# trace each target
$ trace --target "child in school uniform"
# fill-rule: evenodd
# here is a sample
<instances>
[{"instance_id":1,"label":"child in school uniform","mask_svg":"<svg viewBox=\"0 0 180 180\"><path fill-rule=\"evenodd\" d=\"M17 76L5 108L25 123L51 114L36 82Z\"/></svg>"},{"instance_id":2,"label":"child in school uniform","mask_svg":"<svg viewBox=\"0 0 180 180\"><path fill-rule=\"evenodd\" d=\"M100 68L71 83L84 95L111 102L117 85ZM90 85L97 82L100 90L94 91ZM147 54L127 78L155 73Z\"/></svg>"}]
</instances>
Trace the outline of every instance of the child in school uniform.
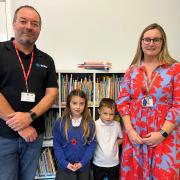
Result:
<instances>
[{"instance_id":1,"label":"child in school uniform","mask_svg":"<svg viewBox=\"0 0 180 180\"><path fill-rule=\"evenodd\" d=\"M114 120L116 108L116 104L114 100L109 98L103 98L100 103L99 106L99 118L96 122L95 120L96 130L97 146L95 152L93 160L93 170L94 180L102 180L105 178L103 177L108 177L108 180L118 180L119 178L119 163L120 165L119 156L119 145L122 144L122 133L120 124L121 123Z\"/></svg>"},{"instance_id":2,"label":"child in school uniform","mask_svg":"<svg viewBox=\"0 0 180 180\"><path fill-rule=\"evenodd\" d=\"M54 150L55 156L57 160L57 164L58 168L56 176L56 180L89 180L91 175L90 170L90 160L92 159L96 146L95 130L95 126L94 122L90 116L88 108L88 104L87 100L86 95L83 90L75 90L71 91L67 98L65 111L62 117L55 123L54 132Z\"/></svg>"}]
</instances>

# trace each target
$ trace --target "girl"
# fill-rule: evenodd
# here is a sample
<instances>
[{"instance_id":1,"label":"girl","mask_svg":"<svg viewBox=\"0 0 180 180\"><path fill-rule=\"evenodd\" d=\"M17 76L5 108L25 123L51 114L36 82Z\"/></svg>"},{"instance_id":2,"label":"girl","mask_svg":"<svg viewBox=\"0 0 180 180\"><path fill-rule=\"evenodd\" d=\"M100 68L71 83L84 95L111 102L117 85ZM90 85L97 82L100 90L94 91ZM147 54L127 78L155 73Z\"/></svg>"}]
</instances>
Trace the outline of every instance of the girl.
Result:
<instances>
[{"instance_id":1,"label":"girl","mask_svg":"<svg viewBox=\"0 0 180 180\"><path fill-rule=\"evenodd\" d=\"M57 160L58 169L56 177L56 180L90 180L90 160L92 159L96 146L95 131L95 127L94 122L91 118L89 113L87 99L84 91L75 89L69 94L67 98L65 111L62 117L55 123L54 132L54 148L55 156Z\"/></svg>"}]
</instances>

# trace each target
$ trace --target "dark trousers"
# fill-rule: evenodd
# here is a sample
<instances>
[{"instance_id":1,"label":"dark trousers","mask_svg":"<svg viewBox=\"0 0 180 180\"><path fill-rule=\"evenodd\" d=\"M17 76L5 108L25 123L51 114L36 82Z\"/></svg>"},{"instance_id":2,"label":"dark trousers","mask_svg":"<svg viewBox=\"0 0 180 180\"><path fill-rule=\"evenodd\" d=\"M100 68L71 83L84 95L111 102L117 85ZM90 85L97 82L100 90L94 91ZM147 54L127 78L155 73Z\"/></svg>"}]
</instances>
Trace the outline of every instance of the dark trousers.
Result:
<instances>
[{"instance_id":1,"label":"dark trousers","mask_svg":"<svg viewBox=\"0 0 180 180\"><path fill-rule=\"evenodd\" d=\"M93 164L93 170L94 180L103 180L104 177L108 177L108 180L119 180L119 174L120 168L119 170L119 165L112 167L100 167Z\"/></svg>"},{"instance_id":2,"label":"dark trousers","mask_svg":"<svg viewBox=\"0 0 180 180\"><path fill-rule=\"evenodd\" d=\"M92 175L89 168L87 171L81 172L76 172L60 169L58 168L56 175L56 180L92 180Z\"/></svg>"}]
</instances>

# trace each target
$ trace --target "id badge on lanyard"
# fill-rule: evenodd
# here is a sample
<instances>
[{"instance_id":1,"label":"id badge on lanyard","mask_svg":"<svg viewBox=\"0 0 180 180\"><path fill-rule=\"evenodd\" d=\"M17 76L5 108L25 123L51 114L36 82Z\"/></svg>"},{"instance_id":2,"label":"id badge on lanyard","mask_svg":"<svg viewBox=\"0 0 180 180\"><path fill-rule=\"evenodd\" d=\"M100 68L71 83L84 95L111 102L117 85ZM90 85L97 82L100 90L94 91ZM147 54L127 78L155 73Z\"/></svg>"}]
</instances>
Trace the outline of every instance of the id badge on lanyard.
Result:
<instances>
[{"instance_id":1,"label":"id badge on lanyard","mask_svg":"<svg viewBox=\"0 0 180 180\"><path fill-rule=\"evenodd\" d=\"M145 96L142 100L142 106L145 107L153 107L153 98L149 96Z\"/></svg>"},{"instance_id":2,"label":"id badge on lanyard","mask_svg":"<svg viewBox=\"0 0 180 180\"><path fill-rule=\"evenodd\" d=\"M21 101L26 102L35 102L35 94L34 93L22 92L21 93Z\"/></svg>"},{"instance_id":3,"label":"id badge on lanyard","mask_svg":"<svg viewBox=\"0 0 180 180\"><path fill-rule=\"evenodd\" d=\"M158 74L158 72L156 72L156 73L149 86L147 80L148 82L148 80L146 75L144 71L145 84L146 88L146 94L144 91L144 96L142 100L142 106L145 107L153 107L154 104L153 99L149 93L150 89L156 78Z\"/></svg>"},{"instance_id":4,"label":"id badge on lanyard","mask_svg":"<svg viewBox=\"0 0 180 180\"><path fill-rule=\"evenodd\" d=\"M30 63L27 74L25 71L25 69L20 56L17 48L14 42L14 48L15 46L16 53L18 57L18 59L20 63L24 77L26 89L27 92L21 92L21 101L26 102L35 102L35 93L29 92L28 91L28 81L27 83L29 75L31 70L34 59L34 51L32 51L32 54Z\"/></svg>"}]
</instances>

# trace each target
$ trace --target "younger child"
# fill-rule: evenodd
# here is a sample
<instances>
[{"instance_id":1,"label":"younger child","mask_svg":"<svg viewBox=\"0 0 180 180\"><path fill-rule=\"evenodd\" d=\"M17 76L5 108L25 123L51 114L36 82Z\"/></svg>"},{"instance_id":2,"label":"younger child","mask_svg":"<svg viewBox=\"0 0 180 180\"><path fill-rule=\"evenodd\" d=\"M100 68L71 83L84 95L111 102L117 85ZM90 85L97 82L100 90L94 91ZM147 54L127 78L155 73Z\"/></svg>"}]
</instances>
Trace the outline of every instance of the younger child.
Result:
<instances>
[{"instance_id":1,"label":"younger child","mask_svg":"<svg viewBox=\"0 0 180 180\"><path fill-rule=\"evenodd\" d=\"M96 147L95 130L95 126L94 122L91 118L89 112L87 99L84 91L80 90L73 90L68 96L67 98L65 111L62 117L55 123L54 132L54 150L55 156L57 160L58 170L56 176L56 180L90 180L90 161L92 158Z\"/></svg>"},{"instance_id":2,"label":"younger child","mask_svg":"<svg viewBox=\"0 0 180 180\"><path fill-rule=\"evenodd\" d=\"M97 147L95 151L93 162L93 168L94 180L102 180L105 178L103 177L108 177L108 180L118 180L119 178L119 145L122 144L122 133L120 125L120 122L114 121L115 112L116 108L116 104L114 100L109 98L103 98L100 103L99 106L99 112L100 116L98 120L96 122L95 120L96 129Z\"/></svg>"}]
</instances>

